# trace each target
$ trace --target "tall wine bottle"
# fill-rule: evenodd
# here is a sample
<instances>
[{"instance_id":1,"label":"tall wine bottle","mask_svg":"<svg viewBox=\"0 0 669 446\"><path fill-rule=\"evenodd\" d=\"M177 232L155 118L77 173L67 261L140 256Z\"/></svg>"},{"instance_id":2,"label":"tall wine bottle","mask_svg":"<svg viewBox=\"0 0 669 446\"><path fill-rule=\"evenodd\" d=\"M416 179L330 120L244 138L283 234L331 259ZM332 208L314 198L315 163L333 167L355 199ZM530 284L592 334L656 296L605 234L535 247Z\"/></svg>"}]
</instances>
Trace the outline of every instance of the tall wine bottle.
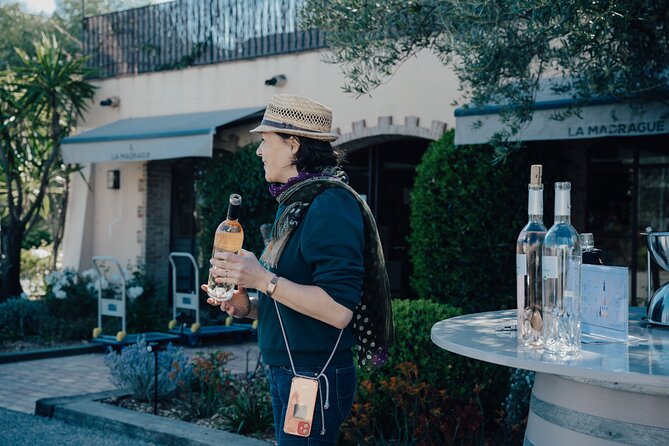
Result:
<instances>
[{"instance_id":1,"label":"tall wine bottle","mask_svg":"<svg viewBox=\"0 0 669 446\"><path fill-rule=\"evenodd\" d=\"M543 285L544 319L542 338L545 350L551 353L562 355L577 354L580 350L580 290L582 253L579 235L570 223L570 211L571 207L570 194L571 184L567 182L555 183L555 220L553 225L548 231L544 240L542 252L542 281Z\"/></svg>"},{"instance_id":2,"label":"tall wine bottle","mask_svg":"<svg viewBox=\"0 0 669 446\"><path fill-rule=\"evenodd\" d=\"M528 222L519 234L516 245L517 304L517 336L519 344L532 347L541 347L541 334L543 322L542 309L542 291L541 270L542 246L546 232L546 228L543 223L543 198L542 165L532 165L530 179L528 186Z\"/></svg>"},{"instance_id":3,"label":"tall wine bottle","mask_svg":"<svg viewBox=\"0 0 669 446\"><path fill-rule=\"evenodd\" d=\"M237 194L231 194L229 198L229 206L226 220L219 224L216 230L212 255L213 259L218 252L229 252L236 253L242 248L244 235L242 227L238 220L239 210L241 203L241 196ZM208 295L218 302L225 302L232 298L234 289L234 285L223 283L217 283L214 276L210 272L208 280Z\"/></svg>"}]
</instances>

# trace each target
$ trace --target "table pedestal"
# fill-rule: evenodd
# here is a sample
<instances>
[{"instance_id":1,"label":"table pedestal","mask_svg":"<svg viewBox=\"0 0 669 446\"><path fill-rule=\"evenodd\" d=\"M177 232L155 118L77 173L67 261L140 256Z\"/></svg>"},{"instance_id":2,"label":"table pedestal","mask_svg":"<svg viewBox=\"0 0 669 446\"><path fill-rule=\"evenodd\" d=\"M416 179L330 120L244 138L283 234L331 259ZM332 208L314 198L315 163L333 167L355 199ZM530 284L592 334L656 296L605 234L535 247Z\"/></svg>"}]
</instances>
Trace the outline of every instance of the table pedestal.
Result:
<instances>
[{"instance_id":1,"label":"table pedestal","mask_svg":"<svg viewBox=\"0 0 669 446\"><path fill-rule=\"evenodd\" d=\"M568 378L550 374L537 372L535 376L525 437L524 446L561 446L565 445L596 446L628 444L637 446L646 445L669 445L669 397L651 388L582 379Z\"/></svg>"}]
</instances>

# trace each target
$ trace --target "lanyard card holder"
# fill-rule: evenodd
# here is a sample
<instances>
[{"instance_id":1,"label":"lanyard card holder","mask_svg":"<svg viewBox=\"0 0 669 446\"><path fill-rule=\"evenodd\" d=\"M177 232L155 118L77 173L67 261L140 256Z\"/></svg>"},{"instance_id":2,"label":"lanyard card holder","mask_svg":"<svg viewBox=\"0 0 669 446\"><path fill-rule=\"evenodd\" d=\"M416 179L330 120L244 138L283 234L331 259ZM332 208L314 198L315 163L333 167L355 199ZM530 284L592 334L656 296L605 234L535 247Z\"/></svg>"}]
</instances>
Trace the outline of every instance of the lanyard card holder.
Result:
<instances>
[{"instance_id":1,"label":"lanyard card holder","mask_svg":"<svg viewBox=\"0 0 669 446\"><path fill-rule=\"evenodd\" d=\"M338 338L330 355L320 373L313 378L308 377L297 374L288 342L288 341L276 299L274 303L291 366L294 377L292 379L285 419L283 429L285 433L305 437L310 435L314 414L317 395L319 392L319 378L323 377L326 383L325 394L325 405L321 399L320 405L322 421L321 431L320 435L325 435L325 424L324 409L327 409L329 405L328 400L329 386L327 378L324 374L337 349L343 333L343 329L340 330Z\"/></svg>"},{"instance_id":2,"label":"lanyard card holder","mask_svg":"<svg viewBox=\"0 0 669 446\"><path fill-rule=\"evenodd\" d=\"M283 429L285 433L305 437L310 435L318 390L318 380L301 377L293 377L291 385L288 404Z\"/></svg>"}]
</instances>

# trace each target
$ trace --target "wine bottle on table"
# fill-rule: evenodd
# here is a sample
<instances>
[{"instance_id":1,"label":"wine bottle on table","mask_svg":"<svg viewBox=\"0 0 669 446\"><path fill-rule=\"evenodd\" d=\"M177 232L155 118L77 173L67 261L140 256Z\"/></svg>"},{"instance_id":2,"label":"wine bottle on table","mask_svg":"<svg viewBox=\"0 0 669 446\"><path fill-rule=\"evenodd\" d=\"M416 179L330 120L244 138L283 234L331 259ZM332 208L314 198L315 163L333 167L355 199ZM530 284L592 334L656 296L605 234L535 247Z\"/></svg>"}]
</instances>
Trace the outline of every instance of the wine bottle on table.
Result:
<instances>
[{"instance_id":1,"label":"wine bottle on table","mask_svg":"<svg viewBox=\"0 0 669 446\"><path fill-rule=\"evenodd\" d=\"M553 226L547 231L542 250L542 271L544 318L542 341L547 352L562 355L577 354L580 350L580 292L582 253L580 238L570 221L570 195L571 183L558 181L555 185L555 220Z\"/></svg>"},{"instance_id":2,"label":"wine bottle on table","mask_svg":"<svg viewBox=\"0 0 669 446\"><path fill-rule=\"evenodd\" d=\"M532 165L530 179L528 186L528 222L519 234L516 245L517 302L517 336L519 344L532 347L541 347L541 334L543 322L542 309L542 293L541 270L542 246L547 230L543 223L543 196L542 165Z\"/></svg>"}]
</instances>

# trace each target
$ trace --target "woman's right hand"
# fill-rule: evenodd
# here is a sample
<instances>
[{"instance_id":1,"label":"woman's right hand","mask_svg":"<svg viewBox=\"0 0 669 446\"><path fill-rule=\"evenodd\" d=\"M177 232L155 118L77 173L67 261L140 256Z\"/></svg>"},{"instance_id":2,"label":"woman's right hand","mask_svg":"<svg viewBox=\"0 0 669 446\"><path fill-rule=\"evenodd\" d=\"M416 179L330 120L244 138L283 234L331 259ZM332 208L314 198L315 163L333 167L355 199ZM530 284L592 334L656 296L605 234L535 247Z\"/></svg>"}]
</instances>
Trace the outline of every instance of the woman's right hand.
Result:
<instances>
[{"instance_id":1,"label":"woman's right hand","mask_svg":"<svg viewBox=\"0 0 669 446\"><path fill-rule=\"evenodd\" d=\"M248 316L250 312L250 300L247 292L244 287L239 286L233 293L232 298L229 300L221 303L210 297L207 298L207 303L213 306L220 306L221 311L227 312L231 316L237 318L244 318ZM207 293L208 291L208 285L204 284L200 288Z\"/></svg>"}]
</instances>

